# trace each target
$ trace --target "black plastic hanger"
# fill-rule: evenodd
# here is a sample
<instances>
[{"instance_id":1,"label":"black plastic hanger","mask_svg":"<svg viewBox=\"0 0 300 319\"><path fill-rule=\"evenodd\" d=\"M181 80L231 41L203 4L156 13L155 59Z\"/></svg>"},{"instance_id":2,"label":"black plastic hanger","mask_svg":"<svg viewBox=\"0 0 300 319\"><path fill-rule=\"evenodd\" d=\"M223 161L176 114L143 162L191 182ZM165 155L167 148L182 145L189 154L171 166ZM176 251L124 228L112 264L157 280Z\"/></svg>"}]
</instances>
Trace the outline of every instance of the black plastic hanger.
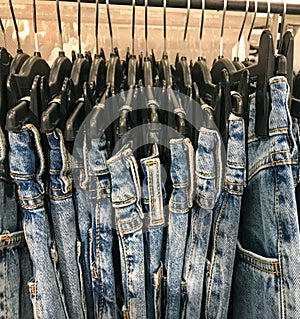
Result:
<instances>
[{"instance_id":1,"label":"black plastic hanger","mask_svg":"<svg viewBox=\"0 0 300 319\"><path fill-rule=\"evenodd\" d=\"M238 38L237 50L236 55L234 58L233 63L235 66L237 70L239 70L244 69L245 65L240 61L239 56L240 47L241 43L241 39L244 29L248 13L249 9L249 0L246 0L246 5L244 18L242 24Z\"/></svg>"},{"instance_id":2,"label":"black plastic hanger","mask_svg":"<svg viewBox=\"0 0 300 319\"><path fill-rule=\"evenodd\" d=\"M12 60L11 56L6 49L6 38L5 31L1 18L0 20L0 24L2 31L4 39L5 47L0 47L0 120L0 125L6 124L5 123L5 118L7 111L8 107L6 82L9 74L9 69L11 64L11 60Z\"/></svg>"},{"instance_id":3,"label":"black plastic hanger","mask_svg":"<svg viewBox=\"0 0 300 319\"><path fill-rule=\"evenodd\" d=\"M14 11L12 0L9 0L9 4L12 17L14 26L16 33L18 47L16 56L13 59L10 65L9 73L6 84L7 90L8 103L7 107L10 108L16 104L17 103L17 99L13 92L17 91L12 87L11 79L11 75L19 73L20 70L25 61L29 58L28 54L24 53L21 47L18 28ZM5 118L7 110L2 113L2 111L0 117L5 123ZM4 124L3 122L0 124Z\"/></svg>"},{"instance_id":4,"label":"black plastic hanger","mask_svg":"<svg viewBox=\"0 0 300 319\"><path fill-rule=\"evenodd\" d=\"M38 47L37 21L36 16L36 2L33 0L33 17L35 41L35 50L34 55L28 58L23 64L18 74L11 75L11 83L13 83L12 87L14 91L14 95L20 102L8 111L6 118L6 129L9 131L19 130L23 125L29 122L39 127L39 122L36 117L41 113L33 110L37 109L41 110L45 102L41 100L36 106L35 104L39 97L42 97L44 94L43 90L45 90L46 86L45 82L49 75L50 68L46 61L42 59ZM37 81L37 75L39 75L41 79ZM32 91L36 92L34 96ZM32 100L27 98L31 96Z\"/></svg>"},{"instance_id":5,"label":"black plastic hanger","mask_svg":"<svg viewBox=\"0 0 300 319\"><path fill-rule=\"evenodd\" d=\"M202 42L204 25L205 7L205 0L202 0L202 13L200 25L200 29L199 50L199 56L197 60L193 66L192 65L191 71L192 81L196 83L199 89L200 96L207 104L211 104L213 95L214 95L215 86L212 82L210 71L206 62L205 58L202 54Z\"/></svg>"},{"instance_id":6,"label":"black plastic hanger","mask_svg":"<svg viewBox=\"0 0 300 319\"><path fill-rule=\"evenodd\" d=\"M59 37L60 49L58 57L55 60L52 66L50 71L49 80L50 94L52 98L56 96L61 90L63 82L65 78L66 77L70 77L72 67L72 63L65 55L63 48L62 32L60 12L59 4L59 0L56 0L57 17L58 23Z\"/></svg>"}]
</instances>

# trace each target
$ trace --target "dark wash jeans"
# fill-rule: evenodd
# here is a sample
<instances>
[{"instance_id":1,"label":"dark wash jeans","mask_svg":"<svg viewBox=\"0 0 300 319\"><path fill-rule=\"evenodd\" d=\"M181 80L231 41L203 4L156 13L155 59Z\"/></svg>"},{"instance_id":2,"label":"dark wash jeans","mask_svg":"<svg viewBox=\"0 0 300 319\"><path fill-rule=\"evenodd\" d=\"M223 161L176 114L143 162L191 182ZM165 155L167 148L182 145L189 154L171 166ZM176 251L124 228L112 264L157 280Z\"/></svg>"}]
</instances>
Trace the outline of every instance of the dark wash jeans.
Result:
<instances>
[{"instance_id":1,"label":"dark wash jeans","mask_svg":"<svg viewBox=\"0 0 300 319\"><path fill-rule=\"evenodd\" d=\"M75 209L73 204L72 193L72 180L70 163L70 159L64 143L64 139L60 129L57 129L52 132L47 134L47 138L49 150L49 164L50 186L50 211L53 223L54 236L57 247L58 257L58 264L61 275L63 287L69 319L76 319L85 318L85 312L80 283L80 273L77 262L77 245Z\"/></svg>"},{"instance_id":2,"label":"dark wash jeans","mask_svg":"<svg viewBox=\"0 0 300 319\"><path fill-rule=\"evenodd\" d=\"M33 318L31 302L29 296L27 282L32 278L32 268L27 246L26 244L18 207L17 190L16 184L8 177L5 164L6 156L6 139L0 127L0 318L10 319Z\"/></svg>"},{"instance_id":3,"label":"dark wash jeans","mask_svg":"<svg viewBox=\"0 0 300 319\"><path fill-rule=\"evenodd\" d=\"M139 180L137 162L130 147L126 144L123 148L107 161L108 167L111 175L112 191L111 200L112 198L112 204L115 209L115 224L118 236L120 250L122 278L122 284L124 295L124 302L122 310L124 318L129 319L147 319L146 309L145 274L144 244L143 233L143 220L144 216L141 205L141 188Z\"/></svg>"},{"instance_id":4,"label":"dark wash jeans","mask_svg":"<svg viewBox=\"0 0 300 319\"><path fill-rule=\"evenodd\" d=\"M243 196L238 245L232 290L231 309L230 318L300 318L300 239L293 174L293 159L296 145L292 130L292 123L287 104L289 89L286 77L274 77L270 82L271 101L272 105L269 121L269 138L259 138L255 136L255 108L255 96L251 96L248 141L248 155L249 161L248 184Z\"/></svg>"},{"instance_id":5,"label":"dark wash jeans","mask_svg":"<svg viewBox=\"0 0 300 319\"><path fill-rule=\"evenodd\" d=\"M189 236L187 244L183 273L182 292L182 306L181 319L199 319L201 315L201 308L203 287L205 276L205 269L207 253L212 222L213 210L221 190L222 181L221 144L221 140L220 135L216 131L209 129L201 128L199 132L198 145L196 153L195 169L196 189L194 204L191 210L191 219Z\"/></svg>"},{"instance_id":6,"label":"dark wash jeans","mask_svg":"<svg viewBox=\"0 0 300 319\"><path fill-rule=\"evenodd\" d=\"M214 208L213 215L212 229L209 249L207 257L208 260L207 267L205 295L205 307L204 305L205 318L218 318L222 319L227 317L231 288L233 271L239 226L241 203L245 183L246 171L245 132L245 127L243 119L230 113L229 122L229 136L227 148L227 159L225 173L225 177L221 194Z\"/></svg>"},{"instance_id":7,"label":"dark wash jeans","mask_svg":"<svg viewBox=\"0 0 300 319\"><path fill-rule=\"evenodd\" d=\"M34 318L50 318L67 318L65 310L65 307L57 279L57 274L54 268L53 259L51 255L51 239L48 218L44 203L44 186L41 177L44 171L45 165L39 134L36 128L32 125L28 124L22 128L19 132L9 132L9 138L10 150L9 155L10 175L14 179L18 186L18 194L22 212L23 227L27 244L33 264L33 280L28 284L29 291L33 306Z\"/></svg>"}]
</instances>

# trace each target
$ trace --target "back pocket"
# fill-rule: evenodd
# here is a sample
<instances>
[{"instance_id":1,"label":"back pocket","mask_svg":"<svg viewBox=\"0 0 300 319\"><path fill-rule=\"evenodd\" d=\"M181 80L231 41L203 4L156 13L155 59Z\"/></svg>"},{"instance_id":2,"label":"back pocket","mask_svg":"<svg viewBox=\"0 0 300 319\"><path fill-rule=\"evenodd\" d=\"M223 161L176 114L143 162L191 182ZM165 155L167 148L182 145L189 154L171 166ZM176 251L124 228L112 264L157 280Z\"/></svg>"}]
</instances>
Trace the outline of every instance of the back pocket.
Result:
<instances>
[{"instance_id":1,"label":"back pocket","mask_svg":"<svg viewBox=\"0 0 300 319\"><path fill-rule=\"evenodd\" d=\"M237 247L235 264L232 288L230 318L241 318L245 319L249 318L279 318L281 312L280 302L281 304L280 291L280 275L279 260L276 258L267 258L242 248L242 247L238 241Z\"/></svg>"}]
</instances>

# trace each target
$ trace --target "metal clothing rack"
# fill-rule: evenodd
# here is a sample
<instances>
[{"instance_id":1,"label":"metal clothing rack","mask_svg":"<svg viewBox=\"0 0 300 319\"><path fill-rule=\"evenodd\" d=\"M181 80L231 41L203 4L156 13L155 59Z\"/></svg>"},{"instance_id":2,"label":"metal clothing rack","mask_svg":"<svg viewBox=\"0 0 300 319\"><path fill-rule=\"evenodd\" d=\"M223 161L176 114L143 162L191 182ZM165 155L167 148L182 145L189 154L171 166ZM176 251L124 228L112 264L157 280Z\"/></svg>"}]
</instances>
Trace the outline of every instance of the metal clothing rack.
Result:
<instances>
[{"instance_id":1,"label":"metal clothing rack","mask_svg":"<svg viewBox=\"0 0 300 319\"><path fill-rule=\"evenodd\" d=\"M239 11L244 12L246 8L246 0L227 0L227 11ZM287 0L287 9L286 14L300 15L300 0ZM224 2L223 0L206 0L205 8L209 10L222 10ZM277 14L281 14L284 10L284 0L271 0L271 13ZM174 8L187 8L187 0L168 0L167 3L167 7ZM110 0L108 4L115 5L132 5L132 0ZM268 0L260 1L258 3L258 12L266 13L268 6ZM163 0L148 0L148 6L159 7L163 7ZM196 9L201 9L201 5L202 1L196 0L191 0L191 8ZM254 12L255 8L255 0L250 0L249 7L249 12ZM145 0L136 0L136 6L144 6ZM83 3L94 3L94 0L82 0ZM77 0L61 0L64 1L70 2L74 2ZM101 0L98 2L104 4L106 0Z\"/></svg>"}]
</instances>

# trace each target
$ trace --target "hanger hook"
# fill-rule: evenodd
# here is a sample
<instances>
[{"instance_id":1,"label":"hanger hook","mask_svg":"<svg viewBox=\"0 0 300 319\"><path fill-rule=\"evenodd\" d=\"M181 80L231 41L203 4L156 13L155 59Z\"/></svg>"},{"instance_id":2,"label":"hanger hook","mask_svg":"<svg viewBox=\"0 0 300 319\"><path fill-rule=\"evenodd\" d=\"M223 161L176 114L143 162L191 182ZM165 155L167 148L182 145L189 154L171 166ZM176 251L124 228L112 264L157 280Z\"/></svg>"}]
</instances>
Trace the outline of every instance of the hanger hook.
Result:
<instances>
[{"instance_id":1,"label":"hanger hook","mask_svg":"<svg viewBox=\"0 0 300 319\"><path fill-rule=\"evenodd\" d=\"M39 46L37 30L37 24L36 7L36 2L37 1L33 0L33 20L34 32L35 48L35 52L38 53L39 51Z\"/></svg>"},{"instance_id":2,"label":"hanger hook","mask_svg":"<svg viewBox=\"0 0 300 319\"><path fill-rule=\"evenodd\" d=\"M190 0L187 0L187 6L186 21L185 25L184 34L183 40L184 50L183 50L185 54L186 48L186 41L188 26L190 14Z\"/></svg>"},{"instance_id":3,"label":"hanger hook","mask_svg":"<svg viewBox=\"0 0 300 319\"><path fill-rule=\"evenodd\" d=\"M9 5L14 26L16 33L18 49L18 51L21 51L21 46L20 42L18 26L17 24L15 15L13 6L12 1L13 0L9 0Z\"/></svg>"},{"instance_id":4,"label":"hanger hook","mask_svg":"<svg viewBox=\"0 0 300 319\"><path fill-rule=\"evenodd\" d=\"M56 4L57 18L58 22L59 38L59 43L60 51L63 51L63 44L62 31L61 18L60 11L59 0L56 0Z\"/></svg>"},{"instance_id":5,"label":"hanger hook","mask_svg":"<svg viewBox=\"0 0 300 319\"><path fill-rule=\"evenodd\" d=\"M250 28L249 33L247 39L248 43L249 42L251 37L255 22L257 14L258 8L258 0L255 0L255 7L254 11L253 18Z\"/></svg>"},{"instance_id":6,"label":"hanger hook","mask_svg":"<svg viewBox=\"0 0 300 319\"><path fill-rule=\"evenodd\" d=\"M136 4L135 0L132 0L132 54L134 54L135 50L134 46L135 30L135 8Z\"/></svg>"},{"instance_id":7,"label":"hanger hook","mask_svg":"<svg viewBox=\"0 0 300 319\"><path fill-rule=\"evenodd\" d=\"M249 9L249 6L250 0L247 0L246 3L245 13L244 17L238 38L237 52L236 57L239 57L239 53L240 49L241 39L244 29L248 13Z\"/></svg>"},{"instance_id":8,"label":"hanger hook","mask_svg":"<svg viewBox=\"0 0 300 319\"><path fill-rule=\"evenodd\" d=\"M106 0L107 17L108 18L109 30L110 34L111 46L111 52L114 53L113 38L113 34L111 20L110 13L109 4L109 0Z\"/></svg>"},{"instance_id":9,"label":"hanger hook","mask_svg":"<svg viewBox=\"0 0 300 319\"><path fill-rule=\"evenodd\" d=\"M280 39L284 38L283 37L284 30L285 20L287 9L287 0L283 0L283 9L281 23L280 35Z\"/></svg>"},{"instance_id":10,"label":"hanger hook","mask_svg":"<svg viewBox=\"0 0 300 319\"><path fill-rule=\"evenodd\" d=\"M222 21L221 29L220 42L220 55L218 56L223 57L223 39L224 31L225 19L227 8L227 0L224 0L223 12Z\"/></svg>"},{"instance_id":11,"label":"hanger hook","mask_svg":"<svg viewBox=\"0 0 300 319\"><path fill-rule=\"evenodd\" d=\"M166 35L166 25L167 23L166 18L166 14L167 0L164 0L163 5L163 30L164 34L163 32L164 42L164 55L168 54L167 53L166 47L167 42Z\"/></svg>"},{"instance_id":12,"label":"hanger hook","mask_svg":"<svg viewBox=\"0 0 300 319\"><path fill-rule=\"evenodd\" d=\"M269 20L271 11L271 0L268 0L267 15L266 24L265 29L268 29L269 24Z\"/></svg>"},{"instance_id":13,"label":"hanger hook","mask_svg":"<svg viewBox=\"0 0 300 319\"><path fill-rule=\"evenodd\" d=\"M200 57L202 57L202 39L203 35L204 23L205 7L205 0L202 0L202 13L201 18L200 33L199 50Z\"/></svg>"},{"instance_id":14,"label":"hanger hook","mask_svg":"<svg viewBox=\"0 0 300 319\"><path fill-rule=\"evenodd\" d=\"M4 47L7 48L7 44L6 37L5 29L1 18L0 19L0 25L3 35L4 43Z\"/></svg>"},{"instance_id":15,"label":"hanger hook","mask_svg":"<svg viewBox=\"0 0 300 319\"><path fill-rule=\"evenodd\" d=\"M78 22L78 40L79 52L80 56L82 52L81 43L81 4L80 0L78 0L77 3L78 4L77 8L78 20L77 18Z\"/></svg>"},{"instance_id":16,"label":"hanger hook","mask_svg":"<svg viewBox=\"0 0 300 319\"><path fill-rule=\"evenodd\" d=\"M99 0L96 0L96 9L95 26L95 32L96 48L96 53L98 56L99 52L99 47L98 34L99 18Z\"/></svg>"},{"instance_id":17,"label":"hanger hook","mask_svg":"<svg viewBox=\"0 0 300 319\"><path fill-rule=\"evenodd\" d=\"M148 56L148 0L145 0L145 40L146 52L146 56Z\"/></svg>"}]
</instances>

